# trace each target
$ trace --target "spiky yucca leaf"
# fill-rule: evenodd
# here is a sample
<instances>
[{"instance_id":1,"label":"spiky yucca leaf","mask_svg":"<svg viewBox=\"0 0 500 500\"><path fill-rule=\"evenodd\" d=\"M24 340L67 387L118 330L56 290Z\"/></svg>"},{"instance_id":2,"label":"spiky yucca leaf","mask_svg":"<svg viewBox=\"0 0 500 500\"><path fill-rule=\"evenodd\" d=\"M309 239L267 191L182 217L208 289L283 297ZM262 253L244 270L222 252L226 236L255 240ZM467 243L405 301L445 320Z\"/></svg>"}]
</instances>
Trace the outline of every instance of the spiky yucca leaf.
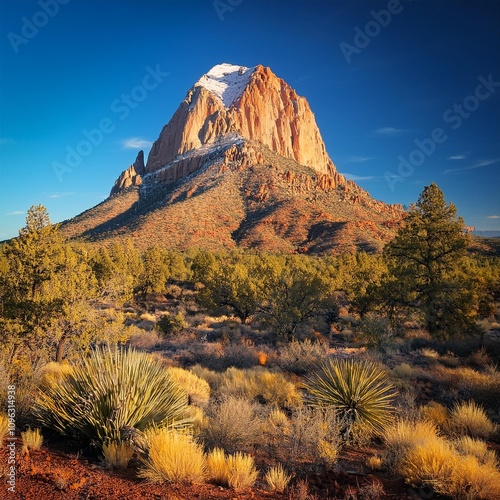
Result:
<instances>
[{"instance_id":1,"label":"spiky yucca leaf","mask_svg":"<svg viewBox=\"0 0 500 500\"><path fill-rule=\"evenodd\" d=\"M389 421L394 393L393 386L387 382L387 374L373 363L351 359L345 360L330 360L322 363L318 372L306 380L306 389L310 395L312 405L316 407L323 407L328 406L336 409L344 423L346 432L350 433L353 424L364 424L372 431L381 432Z\"/></svg>"},{"instance_id":2,"label":"spiky yucca leaf","mask_svg":"<svg viewBox=\"0 0 500 500\"><path fill-rule=\"evenodd\" d=\"M127 426L143 430L151 424L185 425L189 422L185 418L187 403L186 394L170 377L163 366L149 354L133 350L109 349L95 349L89 358L82 359L60 383L49 388L38 397L36 412L43 426L55 429L62 434L82 440L88 440L99 446L106 442L120 441L121 429Z\"/></svg>"}]
</instances>

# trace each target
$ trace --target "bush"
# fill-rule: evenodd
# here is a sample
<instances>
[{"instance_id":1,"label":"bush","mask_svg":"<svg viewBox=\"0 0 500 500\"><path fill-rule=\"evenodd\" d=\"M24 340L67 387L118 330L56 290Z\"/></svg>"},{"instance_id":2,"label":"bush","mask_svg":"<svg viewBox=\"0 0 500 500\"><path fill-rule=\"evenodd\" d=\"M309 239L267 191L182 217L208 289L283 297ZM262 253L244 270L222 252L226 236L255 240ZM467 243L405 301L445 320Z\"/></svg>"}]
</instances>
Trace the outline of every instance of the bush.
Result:
<instances>
[{"instance_id":1,"label":"bush","mask_svg":"<svg viewBox=\"0 0 500 500\"><path fill-rule=\"evenodd\" d=\"M389 421L392 410L392 402L395 396L393 386L387 382L387 374L372 362L348 359L346 360L331 360L322 364L319 371L314 375L309 377L305 386L310 395L313 406L318 407L334 407L344 423L344 432L348 436L352 433L353 424L362 423L371 431L381 433Z\"/></svg>"},{"instance_id":2,"label":"bush","mask_svg":"<svg viewBox=\"0 0 500 500\"><path fill-rule=\"evenodd\" d=\"M73 371L57 385L40 394L35 410L42 424L63 434L83 441L87 440L100 447L106 442L116 442L120 440L122 428L134 427L142 431L152 424L187 425L185 414L187 406L187 398L185 392L174 383L161 364L150 355L133 350L107 349L96 349L92 354L73 367Z\"/></svg>"},{"instance_id":3,"label":"bush","mask_svg":"<svg viewBox=\"0 0 500 500\"><path fill-rule=\"evenodd\" d=\"M29 429L21 433L21 437L23 444L22 448L23 452L27 452L28 450L35 451L40 450L43 443L43 437L41 434L40 429Z\"/></svg>"},{"instance_id":4,"label":"bush","mask_svg":"<svg viewBox=\"0 0 500 500\"><path fill-rule=\"evenodd\" d=\"M451 412L447 428L453 433L460 435L468 435L474 437L483 438L487 439L495 432L496 426L491 422L482 408L473 402L462 402L455 405Z\"/></svg>"},{"instance_id":5,"label":"bush","mask_svg":"<svg viewBox=\"0 0 500 500\"><path fill-rule=\"evenodd\" d=\"M129 443L123 442L111 442L103 444L103 462L107 467L111 468L126 469L134 453L134 449Z\"/></svg>"},{"instance_id":6,"label":"bush","mask_svg":"<svg viewBox=\"0 0 500 500\"><path fill-rule=\"evenodd\" d=\"M172 482L202 482L206 474L206 468L205 457L202 446L195 442L191 435L170 430L166 428L153 428L146 431L149 453L147 458L143 459L143 466L139 472L139 476L155 483Z\"/></svg>"},{"instance_id":7,"label":"bush","mask_svg":"<svg viewBox=\"0 0 500 500\"><path fill-rule=\"evenodd\" d=\"M462 436L454 440L453 444L456 450L462 455L472 455L478 460L480 464L486 465L489 464L494 467L498 467L498 460L494 451L488 449L486 442L466 436Z\"/></svg>"},{"instance_id":8,"label":"bush","mask_svg":"<svg viewBox=\"0 0 500 500\"><path fill-rule=\"evenodd\" d=\"M175 315L166 314L162 316L158 322L156 326L163 334L165 336L175 335L175 334L179 333L187 327L187 323L183 314L179 313Z\"/></svg>"},{"instance_id":9,"label":"bush","mask_svg":"<svg viewBox=\"0 0 500 500\"><path fill-rule=\"evenodd\" d=\"M298 341L291 341L280 349L277 364L285 371L301 375L312 372L317 366L319 361L327 359L328 347L318 342L311 342L308 338L302 342Z\"/></svg>"},{"instance_id":10,"label":"bush","mask_svg":"<svg viewBox=\"0 0 500 500\"><path fill-rule=\"evenodd\" d=\"M210 480L217 484L222 485L228 485L228 475L227 458L225 453L223 449L219 448L214 448L207 456L206 460L208 476Z\"/></svg>"},{"instance_id":11,"label":"bush","mask_svg":"<svg viewBox=\"0 0 500 500\"><path fill-rule=\"evenodd\" d=\"M250 449L253 445L261 440L261 422L257 413L259 408L247 399L229 396L211 404L207 410L207 414L208 418L202 427L201 432L202 437L209 447L219 447L229 452L233 452L237 450Z\"/></svg>"},{"instance_id":12,"label":"bush","mask_svg":"<svg viewBox=\"0 0 500 500\"><path fill-rule=\"evenodd\" d=\"M275 491L282 493L285 489L290 481L292 477L289 473L288 475L285 470L281 464L270 468L265 477L267 483L270 488Z\"/></svg>"},{"instance_id":13,"label":"bush","mask_svg":"<svg viewBox=\"0 0 500 500\"><path fill-rule=\"evenodd\" d=\"M441 428L445 427L448 420L448 412L446 408L442 405L436 402L430 402L429 404L420 408L420 411L423 418L432 422L436 425Z\"/></svg>"}]
</instances>

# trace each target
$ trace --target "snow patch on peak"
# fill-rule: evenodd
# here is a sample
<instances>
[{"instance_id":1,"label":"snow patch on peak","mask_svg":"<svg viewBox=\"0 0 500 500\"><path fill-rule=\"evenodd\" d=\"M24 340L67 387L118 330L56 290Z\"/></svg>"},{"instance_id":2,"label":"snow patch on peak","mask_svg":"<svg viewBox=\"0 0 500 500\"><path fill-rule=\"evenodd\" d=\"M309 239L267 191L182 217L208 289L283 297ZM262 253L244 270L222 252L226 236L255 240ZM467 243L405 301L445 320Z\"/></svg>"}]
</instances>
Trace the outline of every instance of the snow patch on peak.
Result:
<instances>
[{"instance_id":1,"label":"snow patch on peak","mask_svg":"<svg viewBox=\"0 0 500 500\"><path fill-rule=\"evenodd\" d=\"M240 97L248 84L255 67L249 68L243 66L239 66L225 63L214 66L207 74L205 74L196 82L195 86L202 86L218 97L223 103L226 108L231 106L232 103Z\"/></svg>"}]
</instances>

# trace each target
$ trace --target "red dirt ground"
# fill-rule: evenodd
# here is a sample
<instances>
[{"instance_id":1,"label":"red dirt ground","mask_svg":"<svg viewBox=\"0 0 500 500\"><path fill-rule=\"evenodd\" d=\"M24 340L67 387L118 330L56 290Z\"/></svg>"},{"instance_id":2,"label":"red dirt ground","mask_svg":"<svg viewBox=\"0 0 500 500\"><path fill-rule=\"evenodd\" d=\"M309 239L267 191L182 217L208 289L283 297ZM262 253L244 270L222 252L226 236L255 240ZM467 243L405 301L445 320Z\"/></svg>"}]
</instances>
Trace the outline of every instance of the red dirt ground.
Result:
<instances>
[{"instance_id":1,"label":"red dirt ground","mask_svg":"<svg viewBox=\"0 0 500 500\"><path fill-rule=\"evenodd\" d=\"M12 494L7 489L7 467L8 457L7 448L3 444L0 454L0 474L1 482L0 499L16 498L28 500L63 499L76 499L99 500L113 499L128 500L144 499L157 500L189 500L193 499L206 500L295 500L292 493L278 494L268 491L264 482L260 480L252 490L237 491L210 484L150 484L136 477L135 469L131 467L124 471L111 471L84 458L80 458L62 451L44 449L24 455L21 454L19 442L17 445L16 468L16 493ZM329 471L297 478L307 480L310 493L316 495L317 499L343 498L349 487L356 489L372 482L381 482L386 493L380 498L396 500L419 498L409 491L401 479L393 477L388 473L379 473L375 476L369 473L363 465L367 454L349 449L344 452L339 464L343 472Z\"/></svg>"}]
</instances>

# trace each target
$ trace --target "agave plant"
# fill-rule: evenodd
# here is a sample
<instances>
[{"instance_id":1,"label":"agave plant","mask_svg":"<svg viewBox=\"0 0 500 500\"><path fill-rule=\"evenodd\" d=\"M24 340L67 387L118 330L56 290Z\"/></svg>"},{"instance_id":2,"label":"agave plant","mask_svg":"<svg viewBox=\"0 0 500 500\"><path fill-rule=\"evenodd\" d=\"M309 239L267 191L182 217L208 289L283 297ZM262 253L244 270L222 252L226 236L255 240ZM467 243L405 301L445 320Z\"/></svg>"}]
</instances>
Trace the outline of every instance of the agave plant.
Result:
<instances>
[{"instance_id":1,"label":"agave plant","mask_svg":"<svg viewBox=\"0 0 500 500\"><path fill-rule=\"evenodd\" d=\"M186 394L171 378L161 363L148 354L133 350L113 349L97 349L87 358L82 359L59 383L49 387L39 396L35 410L42 424L63 434L84 441L88 441L100 447L106 442L119 442L124 428L132 427L142 431L152 424L179 426L189 425L189 420L185 418L188 402Z\"/></svg>"},{"instance_id":2,"label":"agave plant","mask_svg":"<svg viewBox=\"0 0 500 500\"><path fill-rule=\"evenodd\" d=\"M305 387L309 394L311 405L315 407L332 407L336 409L343 423L345 433L350 434L355 424L364 424L369 431L381 432L390 419L394 389L392 385L388 383L386 373L373 363L351 359L345 360L331 359L320 365L318 372L308 378Z\"/></svg>"}]
</instances>

